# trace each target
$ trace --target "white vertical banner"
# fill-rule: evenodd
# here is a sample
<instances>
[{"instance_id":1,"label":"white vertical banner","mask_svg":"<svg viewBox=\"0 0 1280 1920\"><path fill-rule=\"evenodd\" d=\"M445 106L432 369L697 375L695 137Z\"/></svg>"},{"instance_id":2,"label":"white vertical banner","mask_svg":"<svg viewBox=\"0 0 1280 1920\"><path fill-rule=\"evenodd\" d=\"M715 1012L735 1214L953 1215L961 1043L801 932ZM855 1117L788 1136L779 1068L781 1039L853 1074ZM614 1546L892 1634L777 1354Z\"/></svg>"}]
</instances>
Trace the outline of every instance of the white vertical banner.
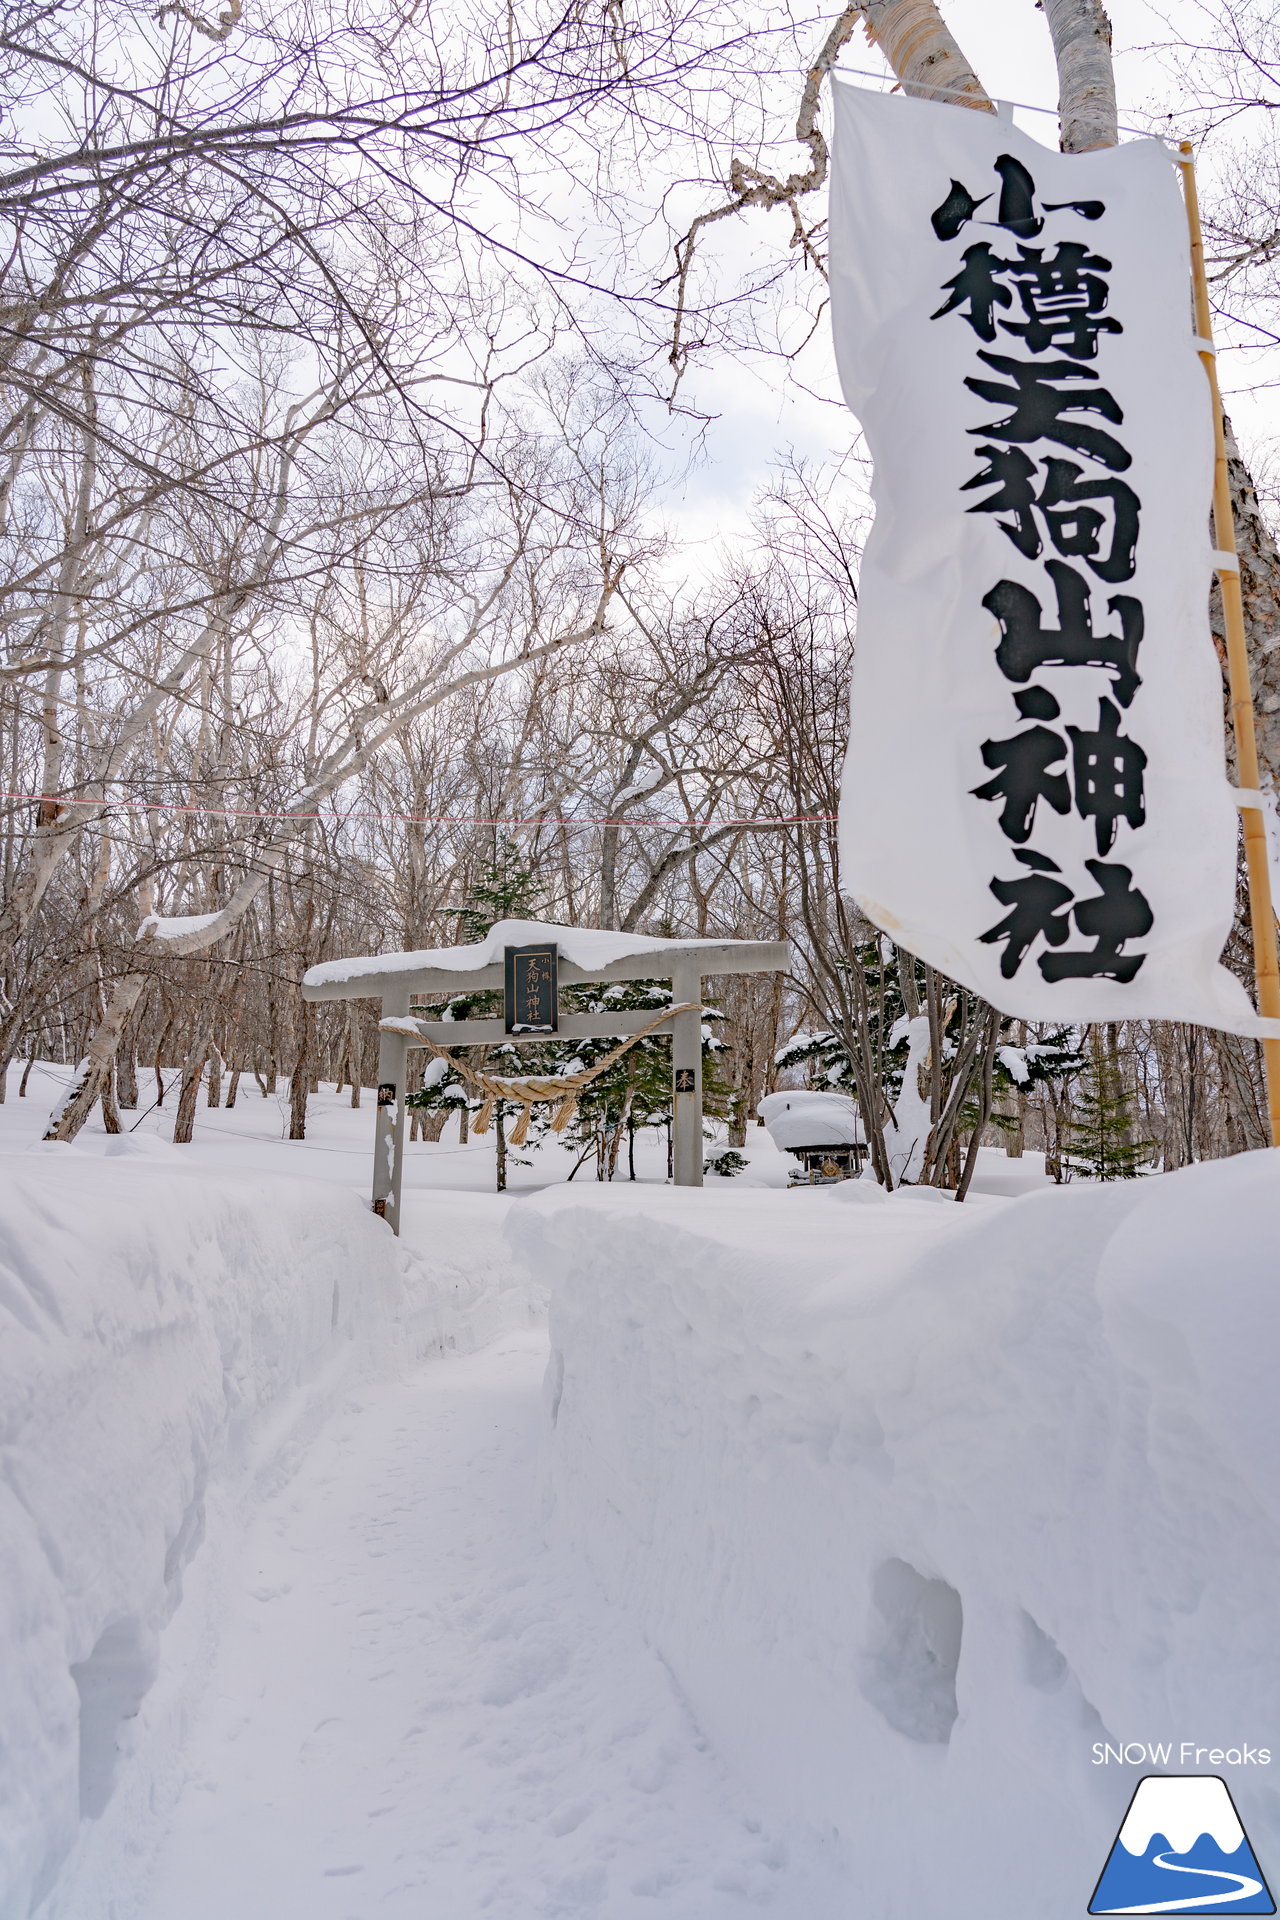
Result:
<instances>
[{"instance_id":1,"label":"white vertical banner","mask_svg":"<svg viewBox=\"0 0 1280 1920\"><path fill-rule=\"evenodd\" d=\"M1001 116L835 85L830 254L834 340L845 398L862 424L874 465L875 522L864 555L840 832L843 889L896 941L1015 1017L1086 1022L1165 1017L1254 1033L1262 1029L1242 985L1218 963L1235 911L1237 814L1225 771L1222 679L1208 624L1213 421L1192 333L1188 233L1174 161L1153 139L1075 156L1046 150Z\"/></svg>"}]
</instances>

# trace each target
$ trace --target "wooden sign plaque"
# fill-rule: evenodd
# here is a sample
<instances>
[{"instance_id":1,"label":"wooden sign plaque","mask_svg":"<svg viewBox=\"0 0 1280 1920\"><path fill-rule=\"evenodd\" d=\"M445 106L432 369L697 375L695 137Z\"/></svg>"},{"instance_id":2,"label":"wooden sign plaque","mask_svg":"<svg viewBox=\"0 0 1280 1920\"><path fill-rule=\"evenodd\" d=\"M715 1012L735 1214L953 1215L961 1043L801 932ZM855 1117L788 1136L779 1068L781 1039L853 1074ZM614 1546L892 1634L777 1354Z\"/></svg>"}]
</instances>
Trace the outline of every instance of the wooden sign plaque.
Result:
<instances>
[{"instance_id":1,"label":"wooden sign plaque","mask_svg":"<svg viewBox=\"0 0 1280 1920\"><path fill-rule=\"evenodd\" d=\"M553 942L505 949L505 1029L507 1033L556 1033L558 1029L558 948Z\"/></svg>"}]
</instances>

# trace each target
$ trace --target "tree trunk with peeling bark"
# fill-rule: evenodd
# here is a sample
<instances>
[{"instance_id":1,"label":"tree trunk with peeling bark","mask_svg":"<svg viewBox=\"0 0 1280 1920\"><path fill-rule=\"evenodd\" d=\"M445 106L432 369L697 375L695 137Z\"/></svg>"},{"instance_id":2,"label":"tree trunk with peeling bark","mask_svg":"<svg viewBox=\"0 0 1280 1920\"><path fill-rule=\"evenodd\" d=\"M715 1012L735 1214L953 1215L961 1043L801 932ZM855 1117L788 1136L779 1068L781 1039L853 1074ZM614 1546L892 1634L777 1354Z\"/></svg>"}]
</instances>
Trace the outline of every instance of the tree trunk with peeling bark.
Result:
<instances>
[{"instance_id":1,"label":"tree trunk with peeling bark","mask_svg":"<svg viewBox=\"0 0 1280 1920\"><path fill-rule=\"evenodd\" d=\"M48 1141L72 1142L88 1118L107 1078L125 1026L147 983L146 974L135 973L118 980L80 1066L62 1099L52 1113L43 1138Z\"/></svg>"},{"instance_id":2,"label":"tree trunk with peeling bark","mask_svg":"<svg viewBox=\"0 0 1280 1920\"><path fill-rule=\"evenodd\" d=\"M119 1046L116 1058L117 1101L120 1106L129 1110L136 1110L138 1103L138 1084L133 1030L131 1026L126 1032Z\"/></svg>"},{"instance_id":3,"label":"tree trunk with peeling bark","mask_svg":"<svg viewBox=\"0 0 1280 1920\"><path fill-rule=\"evenodd\" d=\"M212 1044L212 1021L206 1014L198 1026L186 1059L174 1127L173 1140L175 1144L188 1144L192 1141L197 1102L205 1064Z\"/></svg>"},{"instance_id":4,"label":"tree trunk with peeling bark","mask_svg":"<svg viewBox=\"0 0 1280 1920\"><path fill-rule=\"evenodd\" d=\"M114 1059L104 1077L101 1088L100 1097L104 1128L108 1134L118 1135L123 1131L116 1100L115 1083L115 1064Z\"/></svg>"},{"instance_id":5,"label":"tree trunk with peeling bark","mask_svg":"<svg viewBox=\"0 0 1280 1920\"><path fill-rule=\"evenodd\" d=\"M1256 493L1227 418L1226 427L1228 461L1255 709L1258 750L1265 785L1280 791L1280 550L1261 516ZM1221 658L1225 658L1225 636L1220 593L1215 579L1210 598L1211 625ZM1234 748L1224 683L1224 723L1227 727L1228 757L1234 768Z\"/></svg>"},{"instance_id":6,"label":"tree trunk with peeling bark","mask_svg":"<svg viewBox=\"0 0 1280 1920\"><path fill-rule=\"evenodd\" d=\"M305 1139L307 1104L310 1087L314 1038L315 1011L313 1003L300 1000L296 1012L298 1039L298 1047L290 1083L290 1140Z\"/></svg>"},{"instance_id":7,"label":"tree trunk with peeling bark","mask_svg":"<svg viewBox=\"0 0 1280 1920\"><path fill-rule=\"evenodd\" d=\"M1053 43L1059 82L1060 145L1063 152L1082 152L1117 144L1118 132L1110 22L1100 0L1042 0Z\"/></svg>"},{"instance_id":8,"label":"tree trunk with peeling bark","mask_svg":"<svg viewBox=\"0 0 1280 1920\"><path fill-rule=\"evenodd\" d=\"M361 1103L363 1060L363 1043L361 1034L359 1009L356 1002L350 1000L347 1004L347 1071L351 1086L350 1107L359 1110Z\"/></svg>"},{"instance_id":9,"label":"tree trunk with peeling bark","mask_svg":"<svg viewBox=\"0 0 1280 1920\"><path fill-rule=\"evenodd\" d=\"M932 0L868 0L864 9L869 35L880 48L909 96L932 98L991 112L995 108L942 18Z\"/></svg>"}]
</instances>

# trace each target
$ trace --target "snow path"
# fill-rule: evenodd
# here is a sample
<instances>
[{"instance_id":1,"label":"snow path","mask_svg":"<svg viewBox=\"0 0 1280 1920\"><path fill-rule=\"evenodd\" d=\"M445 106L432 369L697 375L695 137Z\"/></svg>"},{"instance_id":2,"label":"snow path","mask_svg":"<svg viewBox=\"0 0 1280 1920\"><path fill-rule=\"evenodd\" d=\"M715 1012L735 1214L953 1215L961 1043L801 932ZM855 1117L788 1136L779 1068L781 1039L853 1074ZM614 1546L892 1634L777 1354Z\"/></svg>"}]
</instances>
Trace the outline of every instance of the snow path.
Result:
<instances>
[{"instance_id":1,"label":"snow path","mask_svg":"<svg viewBox=\"0 0 1280 1920\"><path fill-rule=\"evenodd\" d=\"M183 1756L184 1783L145 1895L110 1901L107 1912L161 1920L420 1920L719 1919L763 1910L781 1920L847 1920L849 1906L815 1855L818 1880L789 1864L785 1845L763 1832L701 1737L668 1672L625 1616L609 1611L584 1570L542 1544L537 1461L546 1334L527 1331L470 1357L438 1359L334 1419L289 1485L262 1508L248 1541L205 1698Z\"/></svg>"}]
</instances>

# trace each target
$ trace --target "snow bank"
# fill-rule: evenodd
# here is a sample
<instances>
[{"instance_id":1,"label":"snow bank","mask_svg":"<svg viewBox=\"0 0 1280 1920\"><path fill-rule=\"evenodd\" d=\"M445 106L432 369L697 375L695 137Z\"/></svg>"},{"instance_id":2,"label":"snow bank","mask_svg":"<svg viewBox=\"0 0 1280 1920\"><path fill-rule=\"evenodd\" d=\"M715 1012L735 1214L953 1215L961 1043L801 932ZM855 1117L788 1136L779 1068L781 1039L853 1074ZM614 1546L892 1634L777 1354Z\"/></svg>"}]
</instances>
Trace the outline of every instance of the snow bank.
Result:
<instances>
[{"instance_id":1,"label":"snow bank","mask_svg":"<svg viewBox=\"0 0 1280 1920\"><path fill-rule=\"evenodd\" d=\"M1083 1912L1140 1771L1223 1772L1260 1856L1280 1847L1280 1663L1275 1652L1280 1443L1273 1412L1280 1323L1280 1155L1259 1153L1151 1180L986 1201L975 1210L851 1185L827 1191L690 1196L541 1196L512 1215L508 1232L554 1288L548 1404L554 1524L581 1545L610 1596L634 1609L677 1676L713 1744L774 1812L821 1834L845 1862L856 1909L881 1920L945 1913L961 1920L1062 1920ZM1099 1764L1100 1742L1174 1742L1171 1763ZM1181 1756L1181 1742L1232 1752L1227 1761ZM1245 1747L1270 1750L1272 1765L1243 1761Z\"/></svg>"},{"instance_id":2,"label":"snow bank","mask_svg":"<svg viewBox=\"0 0 1280 1920\"><path fill-rule=\"evenodd\" d=\"M177 1739L200 1657L200 1629L171 1627L164 1644L169 1727L156 1729L153 1697L137 1719L157 1671L161 1632L179 1605L187 1572L217 1610L205 1552L192 1568L210 1514L224 1537L235 1536L235 1489L244 1508L284 1475L334 1403L363 1376L460 1336L469 1313L483 1320L487 1306L446 1263L428 1266L398 1244L351 1192L325 1181L190 1169L179 1148L124 1138L95 1153L59 1146L5 1155L0 1237L0 1631L4 1678L0 1738L0 1915L17 1920L41 1900L80 1832L84 1840L122 1782L145 1804Z\"/></svg>"}]
</instances>

